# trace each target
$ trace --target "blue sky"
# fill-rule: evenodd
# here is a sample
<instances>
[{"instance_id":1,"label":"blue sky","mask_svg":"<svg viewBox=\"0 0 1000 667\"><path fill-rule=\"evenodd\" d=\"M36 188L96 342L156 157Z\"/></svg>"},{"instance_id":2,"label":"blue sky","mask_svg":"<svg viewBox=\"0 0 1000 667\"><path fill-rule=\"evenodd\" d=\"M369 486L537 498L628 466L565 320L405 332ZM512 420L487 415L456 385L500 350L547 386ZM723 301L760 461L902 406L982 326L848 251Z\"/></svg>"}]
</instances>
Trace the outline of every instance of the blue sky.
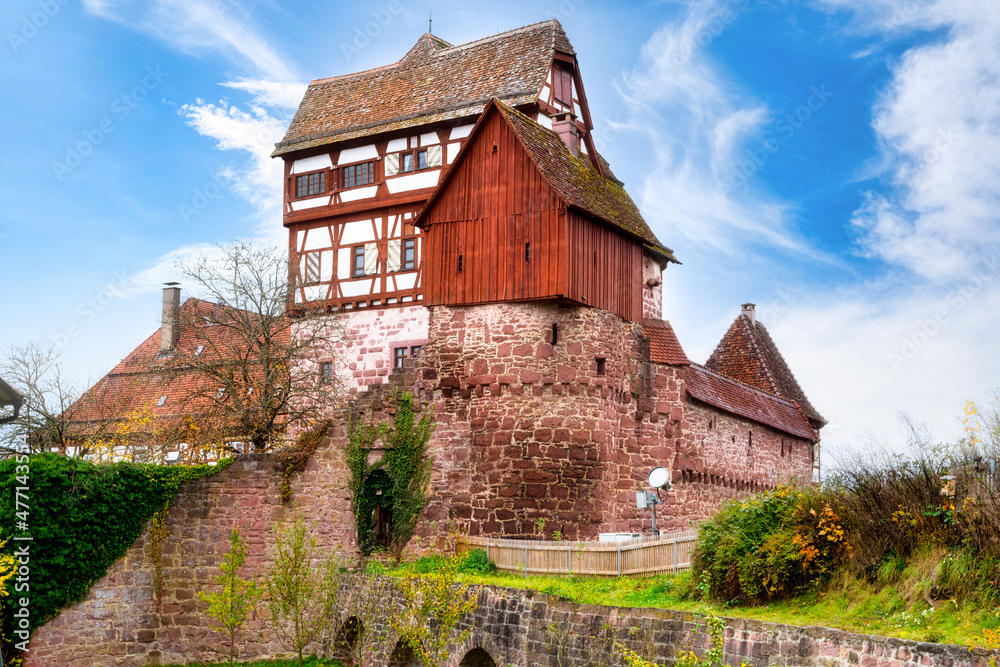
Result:
<instances>
[{"instance_id":1,"label":"blue sky","mask_svg":"<svg viewBox=\"0 0 1000 667\"><path fill-rule=\"evenodd\" d=\"M580 0L491 3L400 0L364 4L230 0L8 0L0 10L3 159L0 260L5 278L0 300L0 344L52 340L62 347L63 362L83 383L104 373L158 326L160 284L176 277L175 260L241 235L285 243L280 220L280 162L269 159L308 81L395 62L427 28L428 11L434 11L434 33L455 44L552 17L560 19L578 51L601 149L662 241L685 263L665 273L666 311L691 359L703 362L745 301L754 301L805 390L831 424L824 432L826 451L837 451L872 436L899 441L898 411L926 422L936 440L956 437L964 399L989 400L1000 382L996 337L1000 298L1000 6L993 0L924 0L700 1L608 3Z\"/></svg>"}]
</instances>

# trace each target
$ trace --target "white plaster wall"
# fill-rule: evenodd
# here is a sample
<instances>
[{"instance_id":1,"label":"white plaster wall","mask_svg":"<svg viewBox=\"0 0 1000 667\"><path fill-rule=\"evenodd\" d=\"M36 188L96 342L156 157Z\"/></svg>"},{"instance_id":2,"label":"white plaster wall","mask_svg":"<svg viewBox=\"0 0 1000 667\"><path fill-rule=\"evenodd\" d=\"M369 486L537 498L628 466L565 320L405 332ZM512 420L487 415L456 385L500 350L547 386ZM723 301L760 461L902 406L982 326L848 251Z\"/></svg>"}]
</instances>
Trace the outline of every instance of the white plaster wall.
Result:
<instances>
[{"instance_id":1,"label":"white plaster wall","mask_svg":"<svg viewBox=\"0 0 1000 667\"><path fill-rule=\"evenodd\" d=\"M423 344L428 338L429 310L421 305L380 309L375 308L330 315L331 331L341 324L344 330L343 339L335 345L332 351L317 353L316 362L333 361L341 378L349 392L363 391L369 385L387 382L392 370L392 360L393 348L400 344L408 346Z\"/></svg>"}]
</instances>

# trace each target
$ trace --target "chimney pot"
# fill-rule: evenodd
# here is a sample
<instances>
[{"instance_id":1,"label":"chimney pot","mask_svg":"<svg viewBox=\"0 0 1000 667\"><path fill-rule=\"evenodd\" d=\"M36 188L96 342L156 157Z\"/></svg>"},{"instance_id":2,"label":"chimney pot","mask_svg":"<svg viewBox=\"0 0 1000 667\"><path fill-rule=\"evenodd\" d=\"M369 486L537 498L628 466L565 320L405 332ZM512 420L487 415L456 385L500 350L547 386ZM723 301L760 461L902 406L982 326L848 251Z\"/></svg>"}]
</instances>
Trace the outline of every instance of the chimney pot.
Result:
<instances>
[{"instance_id":1,"label":"chimney pot","mask_svg":"<svg viewBox=\"0 0 1000 667\"><path fill-rule=\"evenodd\" d=\"M165 354L173 352L178 344L180 332L179 314L180 306L180 289L178 283L172 282L167 284L163 291L161 325L161 338L160 353Z\"/></svg>"},{"instance_id":2,"label":"chimney pot","mask_svg":"<svg viewBox=\"0 0 1000 667\"><path fill-rule=\"evenodd\" d=\"M580 151L580 134L575 115L568 112L562 112L554 115L553 118L552 128L558 135L573 156L578 156Z\"/></svg>"},{"instance_id":3,"label":"chimney pot","mask_svg":"<svg viewBox=\"0 0 1000 667\"><path fill-rule=\"evenodd\" d=\"M756 325L755 310L755 304L751 303L742 304L742 314L749 320L752 325Z\"/></svg>"}]
</instances>

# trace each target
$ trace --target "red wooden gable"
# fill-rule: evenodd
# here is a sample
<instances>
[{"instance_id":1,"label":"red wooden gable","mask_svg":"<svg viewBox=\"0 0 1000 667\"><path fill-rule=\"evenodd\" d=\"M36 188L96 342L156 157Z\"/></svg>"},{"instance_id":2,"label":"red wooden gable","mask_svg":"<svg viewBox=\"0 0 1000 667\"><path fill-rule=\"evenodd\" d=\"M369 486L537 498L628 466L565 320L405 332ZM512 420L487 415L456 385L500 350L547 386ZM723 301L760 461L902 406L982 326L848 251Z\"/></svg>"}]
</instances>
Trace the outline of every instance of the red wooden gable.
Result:
<instances>
[{"instance_id":1,"label":"red wooden gable","mask_svg":"<svg viewBox=\"0 0 1000 667\"><path fill-rule=\"evenodd\" d=\"M642 261L644 241L624 226L634 221L624 214L615 225L598 219L561 194L567 187L562 181L558 189L538 162L548 153L563 151L545 166L551 172L552 164L563 160L574 169L592 169L586 156L572 157L555 134L495 102L488 107L456 162L416 223L424 228L425 305L466 305L508 301L553 300L602 308L633 322L642 320ZM526 131L526 122L536 127ZM550 135L539 141L539 133ZM593 170L592 177L604 179ZM614 190L615 198L625 192Z\"/></svg>"}]
</instances>

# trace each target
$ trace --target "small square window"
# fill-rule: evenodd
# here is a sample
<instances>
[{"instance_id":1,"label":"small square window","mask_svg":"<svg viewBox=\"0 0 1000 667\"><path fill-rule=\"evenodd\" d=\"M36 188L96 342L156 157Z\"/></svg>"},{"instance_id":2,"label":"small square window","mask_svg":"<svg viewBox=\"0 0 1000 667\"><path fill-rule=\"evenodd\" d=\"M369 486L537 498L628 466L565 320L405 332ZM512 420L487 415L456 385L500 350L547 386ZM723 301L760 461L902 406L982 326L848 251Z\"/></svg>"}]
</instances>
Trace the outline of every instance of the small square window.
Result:
<instances>
[{"instance_id":1,"label":"small square window","mask_svg":"<svg viewBox=\"0 0 1000 667\"><path fill-rule=\"evenodd\" d=\"M356 246L352 248L352 277L361 277L365 275L365 246Z\"/></svg>"},{"instance_id":2,"label":"small square window","mask_svg":"<svg viewBox=\"0 0 1000 667\"><path fill-rule=\"evenodd\" d=\"M402 270L412 270L416 268L415 263L415 253L416 239L403 239L403 245Z\"/></svg>"},{"instance_id":3,"label":"small square window","mask_svg":"<svg viewBox=\"0 0 1000 667\"><path fill-rule=\"evenodd\" d=\"M394 348L393 359L393 368L402 368L408 357L408 347L398 347Z\"/></svg>"},{"instance_id":4,"label":"small square window","mask_svg":"<svg viewBox=\"0 0 1000 667\"><path fill-rule=\"evenodd\" d=\"M324 194L326 191L325 176L325 172L317 172L296 177L296 197L300 198Z\"/></svg>"},{"instance_id":5,"label":"small square window","mask_svg":"<svg viewBox=\"0 0 1000 667\"><path fill-rule=\"evenodd\" d=\"M418 354L422 347L422 346L418 345L416 346L412 346L410 351L411 353L411 358L416 358Z\"/></svg>"},{"instance_id":6,"label":"small square window","mask_svg":"<svg viewBox=\"0 0 1000 667\"><path fill-rule=\"evenodd\" d=\"M163 407L168 397L167 395L162 395L159 399L157 405L157 407Z\"/></svg>"}]
</instances>

